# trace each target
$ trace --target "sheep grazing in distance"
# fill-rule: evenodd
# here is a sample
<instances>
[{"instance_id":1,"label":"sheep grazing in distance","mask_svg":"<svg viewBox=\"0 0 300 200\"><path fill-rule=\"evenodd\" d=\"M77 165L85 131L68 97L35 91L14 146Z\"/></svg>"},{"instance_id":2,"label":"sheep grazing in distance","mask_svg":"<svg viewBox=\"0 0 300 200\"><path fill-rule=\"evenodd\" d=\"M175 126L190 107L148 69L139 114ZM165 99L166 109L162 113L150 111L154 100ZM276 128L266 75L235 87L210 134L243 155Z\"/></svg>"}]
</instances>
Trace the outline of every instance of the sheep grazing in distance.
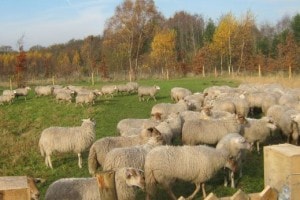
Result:
<instances>
[{"instance_id":1,"label":"sheep grazing in distance","mask_svg":"<svg viewBox=\"0 0 300 200\"><path fill-rule=\"evenodd\" d=\"M242 137L243 135L247 141L253 145L256 141L257 148L257 152L260 153L260 148L259 144L263 142L267 139L267 137L271 135L271 132L276 130L277 126L276 126L274 121L269 117L264 117L260 119L257 119L247 118L247 123L244 127L241 133Z\"/></svg>"},{"instance_id":2,"label":"sheep grazing in distance","mask_svg":"<svg viewBox=\"0 0 300 200\"><path fill-rule=\"evenodd\" d=\"M95 122L90 119L83 119L81 126L73 127L50 127L42 131L42 133L39 141L39 145L40 151L42 156L45 156L45 163L47 167L53 168L52 165L50 156L54 151L61 152L72 152L77 153L78 157L78 164L79 168L82 168L82 162L81 153L88 148L89 148L95 139Z\"/></svg>"},{"instance_id":3,"label":"sheep grazing in distance","mask_svg":"<svg viewBox=\"0 0 300 200\"><path fill-rule=\"evenodd\" d=\"M134 93L137 92L139 85L137 82L127 82L126 85L128 86L129 90L130 93Z\"/></svg>"},{"instance_id":4,"label":"sheep grazing in distance","mask_svg":"<svg viewBox=\"0 0 300 200\"><path fill-rule=\"evenodd\" d=\"M9 95L1 95L0 98L0 105L3 105L5 103L9 103L10 105L15 97L15 95L11 94Z\"/></svg>"},{"instance_id":5,"label":"sheep grazing in distance","mask_svg":"<svg viewBox=\"0 0 300 200\"><path fill-rule=\"evenodd\" d=\"M226 148L217 149L205 145L191 146L184 145L186 146L160 146L153 149L147 154L144 168L145 168L146 189L147 195L147 200L155 197L156 184L161 184L167 192L171 199L175 200L177 199L171 188L171 184L178 179L185 181L194 183L196 187L195 191L186 199L193 199L202 186L204 199L206 196L204 185L205 182L213 177L218 171L224 167L227 167L233 171L236 171L236 164L229 152ZM232 145L236 145L236 150L241 150L249 147L240 140L235 140Z\"/></svg>"},{"instance_id":6,"label":"sheep grazing in distance","mask_svg":"<svg viewBox=\"0 0 300 200\"><path fill-rule=\"evenodd\" d=\"M63 92L58 92L55 97L57 102L62 101L63 101L71 103L72 101L72 94L73 94L75 93Z\"/></svg>"},{"instance_id":7,"label":"sheep grazing in distance","mask_svg":"<svg viewBox=\"0 0 300 200\"><path fill-rule=\"evenodd\" d=\"M206 144L212 144L212 145L216 144L226 135L230 133L240 133L242 129L242 128L247 122L244 116L237 115L233 118L229 119L223 119L203 120L191 121L187 121L183 124L182 133L182 140L183 144L189 145Z\"/></svg>"},{"instance_id":8,"label":"sheep grazing in distance","mask_svg":"<svg viewBox=\"0 0 300 200\"><path fill-rule=\"evenodd\" d=\"M83 104L95 104L95 102L96 96L94 92L90 92L87 94L78 94L75 99L76 105L81 104L79 105L83 106Z\"/></svg>"},{"instance_id":9,"label":"sheep grazing in distance","mask_svg":"<svg viewBox=\"0 0 300 200\"><path fill-rule=\"evenodd\" d=\"M192 95L192 92L188 89L180 87L175 87L171 89L171 94L170 92L171 99L172 101L177 102L180 100L184 99L187 96Z\"/></svg>"},{"instance_id":10,"label":"sheep grazing in distance","mask_svg":"<svg viewBox=\"0 0 300 200\"><path fill-rule=\"evenodd\" d=\"M117 91L117 86L115 85L104 85L103 87L102 85L101 92L107 99L108 96L112 98L114 97L114 95Z\"/></svg>"},{"instance_id":11,"label":"sheep grazing in distance","mask_svg":"<svg viewBox=\"0 0 300 200\"><path fill-rule=\"evenodd\" d=\"M106 156L108 152L115 148L126 147L145 144L152 137L158 137L163 138L160 132L155 128L147 128L149 129L144 129L139 135L135 135L126 137L122 136L112 137L105 137L100 139L93 143L94 144L90 147L88 159L88 163L89 173L93 175L94 174L95 174L98 167L101 166L103 167L103 164L105 160Z\"/></svg>"},{"instance_id":12,"label":"sheep grazing in distance","mask_svg":"<svg viewBox=\"0 0 300 200\"><path fill-rule=\"evenodd\" d=\"M125 136L136 135L141 132L144 128L154 127L154 126L158 125L159 121L156 121L152 119L141 119L129 118L128 118L120 120L117 124L117 130L120 134L121 136Z\"/></svg>"},{"instance_id":13,"label":"sheep grazing in distance","mask_svg":"<svg viewBox=\"0 0 300 200\"><path fill-rule=\"evenodd\" d=\"M45 196L45 200L100 200L102 199L99 190L99 185L98 180L103 182L103 177L96 175L96 177L86 178L66 178L60 179L52 183L48 188ZM144 189L145 185L144 173L140 170L135 168L121 168L115 171L115 185L116 193L118 200L131 200L136 198L137 189L134 186Z\"/></svg>"},{"instance_id":14,"label":"sheep grazing in distance","mask_svg":"<svg viewBox=\"0 0 300 200\"><path fill-rule=\"evenodd\" d=\"M107 153L103 166L103 170L115 170L124 167L131 167L140 169L144 169L145 158L148 152L154 148L161 145L165 144L165 141L160 137L151 137L146 144L130 147L117 148L113 149Z\"/></svg>"},{"instance_id":15,"label":"sheep grazing in distance","mask_svg":"<svg viewBox=\"0 0 300 200\"><path fill-rule=\"evenodd\" d=\"M18 99L19 96L24 96L25 101L26 99L26 98L29 92L30 89L31 91L31 88L27 86L24 88L17 88L15 91L15 95Z\"/></svg>"},{"instance_id":16,"label":"sheep grazing in distance","mask_svg":"<svg viewBox=\"0 0 300 200\"><path fill-rule=\"evenodd\" d=\"M16 91L14 90L3 90L2 96L3 94L4 96L7 95L14 95L15 97Z\"/></svg>"},{"instance_id":17,"label":"sheep grazing in distance","mask_svg":"<svg viewBox=\"0 0 300 200\"><path fill-rule=\"evenodd\" d=\"M147 103L151 97L154 101L156 101L155 95L159 92L160 88L159 86L155 85L153 86L139 86L138 89L138 93L139 101L145 101L144 96L150 96L147 99Z\"/></svg>"},{"instance_id":18,"label":"sheep grazing in distance","mask_svg":"<svg viewBox=\"0 0 300 200\"><path fill-rule=\"evenodd\" d=\"M53 92L54 89L53 86L36 86L35 89L35 93L37 97L44 96L50 96Z\"/></svg>"}]
</instances>

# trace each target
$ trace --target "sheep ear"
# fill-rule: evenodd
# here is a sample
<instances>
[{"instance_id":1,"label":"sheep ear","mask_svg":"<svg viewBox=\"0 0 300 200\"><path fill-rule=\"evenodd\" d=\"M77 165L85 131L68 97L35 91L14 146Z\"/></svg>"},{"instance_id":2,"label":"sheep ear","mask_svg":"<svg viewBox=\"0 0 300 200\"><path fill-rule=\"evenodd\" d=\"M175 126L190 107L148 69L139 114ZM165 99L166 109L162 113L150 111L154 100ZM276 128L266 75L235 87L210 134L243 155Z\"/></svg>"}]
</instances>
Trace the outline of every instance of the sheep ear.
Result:
<instances>
[{"instance_id":1,"label":"sheep ear","mask_svg":"<svg viewBox=\"0 0 300 200\"><path fill-rule=\"evenodd\" d=\"M135 171L130 168L129 168L127 169L126 170L126 177L127 179L135 175Z\"/></svg>"}]
</instances>

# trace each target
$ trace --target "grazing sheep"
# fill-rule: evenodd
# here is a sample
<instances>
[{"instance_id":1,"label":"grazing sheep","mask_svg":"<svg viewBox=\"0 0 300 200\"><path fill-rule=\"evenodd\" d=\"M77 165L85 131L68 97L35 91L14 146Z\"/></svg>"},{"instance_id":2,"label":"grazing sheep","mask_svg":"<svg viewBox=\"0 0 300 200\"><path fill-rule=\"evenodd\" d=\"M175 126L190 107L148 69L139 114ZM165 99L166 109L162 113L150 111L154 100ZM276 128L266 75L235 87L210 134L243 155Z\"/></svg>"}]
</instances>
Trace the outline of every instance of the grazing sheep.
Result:
<instances>
[{"instance_id":1,"label":"grazing sheep","mask_svg":"<svg viewBox=\"0 0 300 200\"><path fill-rule=\"evenodd\" d=\"M66 178L60 179L52 183L46 191L45 200L101 200L101 195L100 197L98 182L97 177L92 177L90 178ZM115 185L116 193L118 200L131 200L136 198L136 189L134 186L144 189L145 185L144 173L141 170L133 168L122 168L115 171ZM99 176L100 180L102 178Z\"/></svg>"},{"instance_id":2,"label":"grazing sheep","mask_svg":"<svg viewBox=\"0 0 300 200\"><path fill-rule=\"evenodd\" d=\"M94 92L91 92L87 94L78 94L75 99L76 105L79 104L82 106L84 105L82 104L95 104L96 94L95 96Z\"/></svg>"},{"instance_id":3,"label":"grazing sheep","mask_svg":"<svg viewBox=\"0 0 300 200\"><path fill-rule=\"evenodd\" d=\"M129 87L129 92L132 93L137 92L139 85L137 82L129 82L125 84Z\"/></svg>"},{"instance_id":4,"label":"grazing sheep","mask_svg":"<svg viewBox=\"0 0 300 200\"><path fill-rule=\"evenodd\" d=\"M72 101L72 93L66 92L57 92L55 97L57 102L61 101L65 101L71 103Z\"/></svg>"},{"instance_id":5,"label":"grazing sheep","mask_svg":"<svg viewBox=\"0 0 300 200\"><path fill-rule=\"evenodd\" d=\"M7 95L14 95L15 97L16 91L14 90L3 90L2 96L3 94L4 96Z\"/></svg>"},{"instance_id":6,"label":"grazing sheep","mask_svg":"<svg viewBox=\"0 0 300 200\"><path fill-rule=\"evenodd\" d=\"M117 130L120 134L122 136L126 136L135 135L139 133L145 128L153 127L157 125L158 125L159 121L156 121L152 119L139 119L131 118L127 118L119 121L117 125Z\"/></svg>"},{"instance_id":7,"label":"grazing sheep","mask_svg":"<svg viewBox=\"0 0 300 200\"><path fill-rule=\"evenodd\" d=\"M119 84L118 86L117 84L117 89L118 93L123 94L128 94L129 93L131 88L129 88L131 87L126 84Z\"/></svg>"},{"instance_id":8,"label":"grazing sheep","mask_svg":"<svg viewBox=\"0 0 300 200\"><path fill-rule=\"evenodd\" d=\"M57 87L58 88L53 88L53 89L52 93L54 97L55 96L59 93L65 93L74 95L75 93L76 92L67 88L63 88Z\"/></svg>"},{"instance_id":9,"label":"grazing sheep","mask_svg":"<svg viewBox=\"0 0 300 200\"><path fill-rule=\"evenodd\" d=\"M256 142L257 148L257 152L260 153L260 151L259 144L263 142L267 139L268 136L270 136L272 131L275 131L276 127L277 128L273 120L269 117L264 117L260 119L255 119L247 118L247 123L244 127L241 133L242 137L243 135L247 141L253 145L254 142Z\"/></svg>"},{"instance_id":10,"label":"grazing sheep","mask_svg":"<svg viewBox=\"0 0 300 200\"><path fill-rule=\"evenodd\" d=\"M44 96L48 96L52 94L54 89L53 86L36 86L35 89L35 93L37 97Z\"/></svg>"},{"instance_id":11,"label":"grazing sheep","mask_svg":"<svg viewBox=\"0 0 300 200\"><path fill-rule=\"evenodd\" d=\"M216 149L226 149L229 153L231 157L235 160L237 165L237 170L238 168L240 172L239 175L240 179L242 176L242 161L245 156L245 150L249 150L251 149L251 145L249 142L248 143L244 137L237 133L230 133L222 138L218 143L216 146ZM229 169L229 176L231 179L231 187L235 189L235 182L234 175L235 173ZM227 186L228 184L227 176L225 174L224 179L224 186Z\"/></svg>"},{"instance_id":12,"label":"grazing sheep","mask_svg":"<svg viewBox=\"0 0 300 200\"><path fill-rule=\"evenodd\" d=\"M15 97L15 95L13 94L9 94L11 95L1 95L0 98L0 105L3 105L5 103L9 103L10 105Z\"/></svg>"},{"instance_id":13,"label":"grazing sheep","mask_svg":"<svg viewBox=\"0 0 300 200\"><path fill-rule=\"evenodd\" d=\"M180 87L175 87L171 89L171 100L175 102L179 102L178 101L183 99L187 96L192 95L192 92L188 89Z\"/></svg>"},{"instance_id":14,"label":"grazing sheep","mask_svg":"<svg viewBox=\"0 0 300 200\"><path fill-rule=\"evenodd\" d=\"M200 111L203 106L205 97L206 97L207 93L195 93L191 95L189 95L184 97L184 101L189 105L190 105L191 108L189 109L196 111Z\"/></svg>"},{"instance_id":15,"label":"grazing sheep","mask_svg":"<svg viewBox=\"0 0 300 200\"><path fill-rule=\"evenodd\" d=\"M26 101L26 98L29 92L30 89L31 91L31 88L27 86L28 87L22 88L17 88L15 91L15 95L18 99L19 96L24 96L24 97Z\"/></svg>"},{"instance_id":16,"label":"grazing sheep","mask_svg":"<svg viewBox=\"0 0 300 200\"><path fill-rule=\"evenodd\" d=\"M76 93L81 92L79 91L86 89L82 86L76 86L70 85L66 87L66 88L76 92Z\"/></svg>"},{"instance_id":17,"label":"grazing sheep","mask_svg":"<svg viewBox=\"0 0 300 200\"><path fill-rule=\"evenodd\" d=\"M193 145L202 144L217 144L221 139L223 137L229 133L240 133L242 129L242 127L246 122L245 118L242 116L238 115L234 118L230 119L205 120L191 121L187 121L183 124L182 133L182 140L183 144Z\"/></svg>"},{"instance_id":18,"label":"grazing sheep","mask_svg":"<svg viewBox=\"0 0 300 200\"><path fill-rule=\"evenodd\" d=\"M194 183L196 187L195 191L186 199L193 199L200 189L202 185L203 195L205 198L206 196L204 185L205 182L213 177L218 171L224 167L228 167L234 171L235 167L235 162L232 161L229 152L224 149L215 149L215 148L203 145L199 145L197 146L160 146L153 149L147 154L144 168L145 168L146 189L147 195L147 200L151 199L155 196L156 184L160 184L167 192L171 199L175 200L177 199L171 188L171 184L178 179L185 181Z\"/></svg>"},{"instance_id":19,"label":"grazing sheep","mask_svg":"<svg viewBox=\"0 0 300 200\"><path fill-rule=\"evenodd\" d=\"M160 87L155 85L153 86L139 86L138 89L138 93L139 101L145 101L144 96L149 96L149 98L147 99L147 103L151 97L152 98L153 98L155 102L156 100L155 95L157 94L160 89Z\"/></svg>"},{"instance_id":20,"label":"grazing sheep","mask_svg":"<svg viewBox=\"0 0 300 200\"><path fill-rule=\"evenodd\" d=\"M174 104L172 103L159 103L154 105L151 110L151 115L155 120L159 120L159 121L167 119L168 115L169 115L172 113L180 113L187 110L190 110L190 108L188 104L183 100L180 100L180 101Z\"/></svg>"},{"instance_id":21,"label":"grazing sheep","mask_svg":"<svg viewBox=\"0 0 300 200\"><path fill-rule=\"evenodd\" d=\"M105 137L98 140L90 147L88 159L88 163L89 173L93 175L94 174L95 174L98 167L99 166L103 165L105 159L108 152L115 148L132 146L145 144L152 137L162 137L161 133L155 128L147 128L149 129L145 129L138 135L130 136L126 137L122 136L114 137Z\"/></svg>"},{"instance_id":22,"label":"grazing sheep","mask_svg":"<svg viewBox=\"0 0 300 200\"><path fill-rule=\"evenodd\" d=\"M92 144L95 139L95 123L89 119L83 119L81 126L75 127L50 127L44 130L41 135L39 142L40 151L42 156L45 156L45 163L47 167L53 168L52 165L50 156L54 151L61 152L72 152L77 153L78 157L78 164L79 168L82 168L82 162L81 153L88 148Z\"/></svg>"},{"instance_id":23,"label":"grazing sheep","mask_svg":"<svg viewBox=\"0 0 300 200\"><path fill-rule=\"evenodd\" d=\"M103 170L115 170L124 167L131 167L140 169L144 169L145 158L147 153L152 149L156 147L165 143L163 139L160 137L151 137L146 144L130 147L117 148L113 149L107 153L103 166Z\"/></svg>"},{"instance_id":24,"label":"grazing sheep","mask_svg":"<svg viewBox=\"0 0 300 200\"><path fill-rule=\"evenodd\" d=\"M103 87L102 85L101 92L101 93L107 98L109 95L112 99L114 95L117 91L117 86L115 85L104 85Z\"/></svg>"}]
</instances>

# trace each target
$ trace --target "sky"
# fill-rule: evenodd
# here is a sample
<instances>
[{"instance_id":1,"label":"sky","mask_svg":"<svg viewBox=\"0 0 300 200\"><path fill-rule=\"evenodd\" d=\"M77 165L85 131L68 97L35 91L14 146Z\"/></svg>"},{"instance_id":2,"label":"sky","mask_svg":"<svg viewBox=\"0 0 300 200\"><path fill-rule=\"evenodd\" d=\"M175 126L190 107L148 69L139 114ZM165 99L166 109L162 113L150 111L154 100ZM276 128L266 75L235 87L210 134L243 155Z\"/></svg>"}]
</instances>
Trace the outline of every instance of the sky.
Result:
<instances>
[{"instance_id":1,"label":"sky","mask_svg":"<svg viewBox=\"0 0 300 200\"><path fill-rule=\"evenodd\" d=\"M6 45L11 46L14 50L18 49L17 41L23 36L24 49L26 50L35 45L40 45L46 47L55 44L65 43L73 39L83 39L90 35L102 35L106 20L113 16L117 6L122 4L123 0L0 0L0 46ZM300 13L300 0L154 0L157 10L163 14L166 18L172 17L177 11L185 11L191 14L197 14L202 15L205 20L212 18L216 24L219 18L225 13L232 12L238 19L249 10L254 14L257 25L268 23L275 25L282 17L287 15L293 17L295 14Z\"/></svg>"}]
</instances>

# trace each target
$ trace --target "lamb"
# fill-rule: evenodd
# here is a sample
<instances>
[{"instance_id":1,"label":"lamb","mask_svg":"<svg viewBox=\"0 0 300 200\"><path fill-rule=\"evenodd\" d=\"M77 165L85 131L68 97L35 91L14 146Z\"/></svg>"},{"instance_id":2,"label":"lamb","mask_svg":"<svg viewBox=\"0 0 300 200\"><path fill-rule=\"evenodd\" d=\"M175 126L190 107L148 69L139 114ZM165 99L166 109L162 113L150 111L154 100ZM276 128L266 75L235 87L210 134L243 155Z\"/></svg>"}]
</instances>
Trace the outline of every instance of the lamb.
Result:
<instances>
[{"instance_id":1,"label":"lamb","mask_svg":"<svg viewBox=\"0 0 300 200\"><path fill-rule=\"evenodd\" d=\"M124 167L131 167L140 169L144 169L145 158L148 152L152 149L165 143L163 139L160 137L151 137L146 144L130 147L116 148L107 153L103 166L103 170L115 170Z\"/></svg>"},{"instance_id":2,"label":"lamb","mask_svg":"<svg viewBox=\"0 0 300 200\"><path fill-rule=\"evenodd\" d=\"M172 103L159 103L154 105L151 110L151 116L156 120L162 120L162 121L166 119L167 118L169 114L174 113L180 113L187 110L190 110L190 108L188 104L183 100L180 100L180 101L174 104Z\"/></svg>"},{"instance_id":3,"label":"lamb","mask_svg":"<svg viewBox=\"0 0 300 200\"><path fill-rule=\"evenodd\" d=\"M90 147L88 159L88 163L89 173L93 175L94 174L95 174L97 169L99 165L103 165L105 159L108 152L115 148L132 146L144 144L148 141L150 137L162 137L161 133L155 128L147 128L149 129L145 129L138 135L131 136L125 137L121 136L115 137L105 137L100 139L93 143L94 144Z\"/></svg>"},{"instance_id":4,"label":"lamb","mask_svg":"<svg viewBox=\"0 0 300 200\"><path fill-rule=\"evenodd\" d=\"M247 123L246 122L245 118L243 116L237 115L235 118L231 119L204 120L192 121L187 121L183 124L182 133L182 140L183 144L193 145L202 144L211 144L213 145L220 141L222 137L223 137L229 133L240 133L242 129L242 126Z\"/></svg>"},{"instance_id":5,"label":"lamb","mask_svg":"<svg viewBox=\"0 0 300 200\"><path fill-rule=\"evenodd\" d=\"M11 95L1 95L0 98L0 105L3 105L5 103L9 103L10 105L15 97L15 95L13 94L9 94Z\"/></svg>"},{"instance_id":6,"label":"lamb","mask_svg":"<svg viewBox=\"0 0 300 200\"><path fill-rule=\"evenodd\" d=\"M45 200L62 200L60 199L69 200L98 200L102 199L99 192L99 186L98 180L102 180L100 176L95 177L87 178L66 178L60 179L52 183L46 191ZM136 198L136 194L137 190L134 186L144 189L145 185L144 173L140 169L132 168L121 168L115 171L115 185L116 193L118 200L131 200Z\"/></svg>"},{"instance_id":7,"label":"lamb","mask_svg":"<svg viewBox=\"0 0 300 200\"><path fill-rule=\"evenodd\" d=\"M37 97L44 96L50 96L52 93L54 89L53 86L36 86L35 89L35 93Z\"/></svg>"},{"instance_id":8,"label":"lamb","mask_svg":"<svg viewBox=\"0 0 300 200\"><path fill-rule=\"evenodd\" d=\"M171 100L175 102L177 102L185 97L189 95L192 95L192 92L188 89L180 87L175 87L171 89Z\"/></svg>"},{"instance_id":9,"label":"lamb","mask_svg":"<svg viewBox=\"0 0 300 200\"><path fill-rule=\"evenodd\" d=\"M26 98L29 92L30 89L31 91L31 88L27 86L28 87L22 88L17 88L15 91L15 95L16 97L23 96L24 96L24 97L26 101Z\"/></svg>"},{"instance_id":10,"label":"lamb","mask_svg":"<svg viewBox=\"0 0 300 200\"><path fill-rule=\"evenodd\" d=\"M235 161L231 157L230 153L226 148L216 149L215 148L203 145L196 146L160 146L153 149L147 154L145 162L145 174L147 198L149 200L155 196L155 184L161 184L172 200L177 199L171 189L171 184L178 179L194 183L196 187L195 191L186 199L193 199L200 189L202 185L203 195L205 198L206 196L204 185L205 182L213 177L222 167L227 167L235 172ZM244 141L234 140L233 145L236 145L236 150L248 148Z\"/></svg>"},{"instance_id":11,"label":"lamb","mask_svg":"<svg viewBox=\"0 0 300 200\"><path fill-rule=\"evenodd\" d=\"M54 151L61 152L72 152L77 153L78 157L78 164L79 168L82 168L82 162L81 153L89 147L90 147L95 139L95 122L90 119L82 119L82 123L81 126L73 127L50 127L43 130L39 141L39 145L40 151L42 156L45 156L45 163L47 167L53 168L52 165L50 156Z\"/></svg>"},{"instance_id":12,"label":"lamb","mask_svg":"<svg viewBox=\"0 0 300 200\"><path fill-rule=\"evenodd\" d=\"M152 98L153 98L155 102L156 100L155 95L159 92L160 88L159 86L155 85L153 86L139 86L138 89L138 93L139 101L145 101L144 96L149 96L149 98L147 99L147 103L151 97Z\"/></svg>"},{"instance_id":13,"label":"lamb","mask_svg":"<svg viewBox=\"0 0 300 200\"><path fill-rule=\"evenodd\" d=\"M86 104L92 103L90 104L95 104L96 94L95 96L94 92L90 92L89 94L78 94L75 99L76 105L79 104L81 104L83 107L84 102Z\"/></svg>"},{"instance_id":14,"label":"lamb","mask_svg":"<svg viewBox=\"0 0 300 200\"><path fill-rule=\"evenodd\" d=\"M276 130L277 126L275 125L273 120L269 117L264 117L260 119L255 119L247 118L247 123L244 127L242 132L241 133L242 137L243 135L247 141L252 144L255 142L256 142L257 148L257 152L260 153L260 149L259 144L263 142L267 139L267 137L271 135L271 132Z\"/></svg>"},{"instance_id":15,"label":"lamb","mask_svg":"<svg viewBox=\"0 0 300 200\"><path fill-rule=\"evenodd\" d=\"M115 85L104 85L103 87L102 85L101 92L104 96L105 94L105 97L111 96L109 97L113 98L114 94L115 93L117 92L117 86Z\"/></svg>"}]
</instances>

